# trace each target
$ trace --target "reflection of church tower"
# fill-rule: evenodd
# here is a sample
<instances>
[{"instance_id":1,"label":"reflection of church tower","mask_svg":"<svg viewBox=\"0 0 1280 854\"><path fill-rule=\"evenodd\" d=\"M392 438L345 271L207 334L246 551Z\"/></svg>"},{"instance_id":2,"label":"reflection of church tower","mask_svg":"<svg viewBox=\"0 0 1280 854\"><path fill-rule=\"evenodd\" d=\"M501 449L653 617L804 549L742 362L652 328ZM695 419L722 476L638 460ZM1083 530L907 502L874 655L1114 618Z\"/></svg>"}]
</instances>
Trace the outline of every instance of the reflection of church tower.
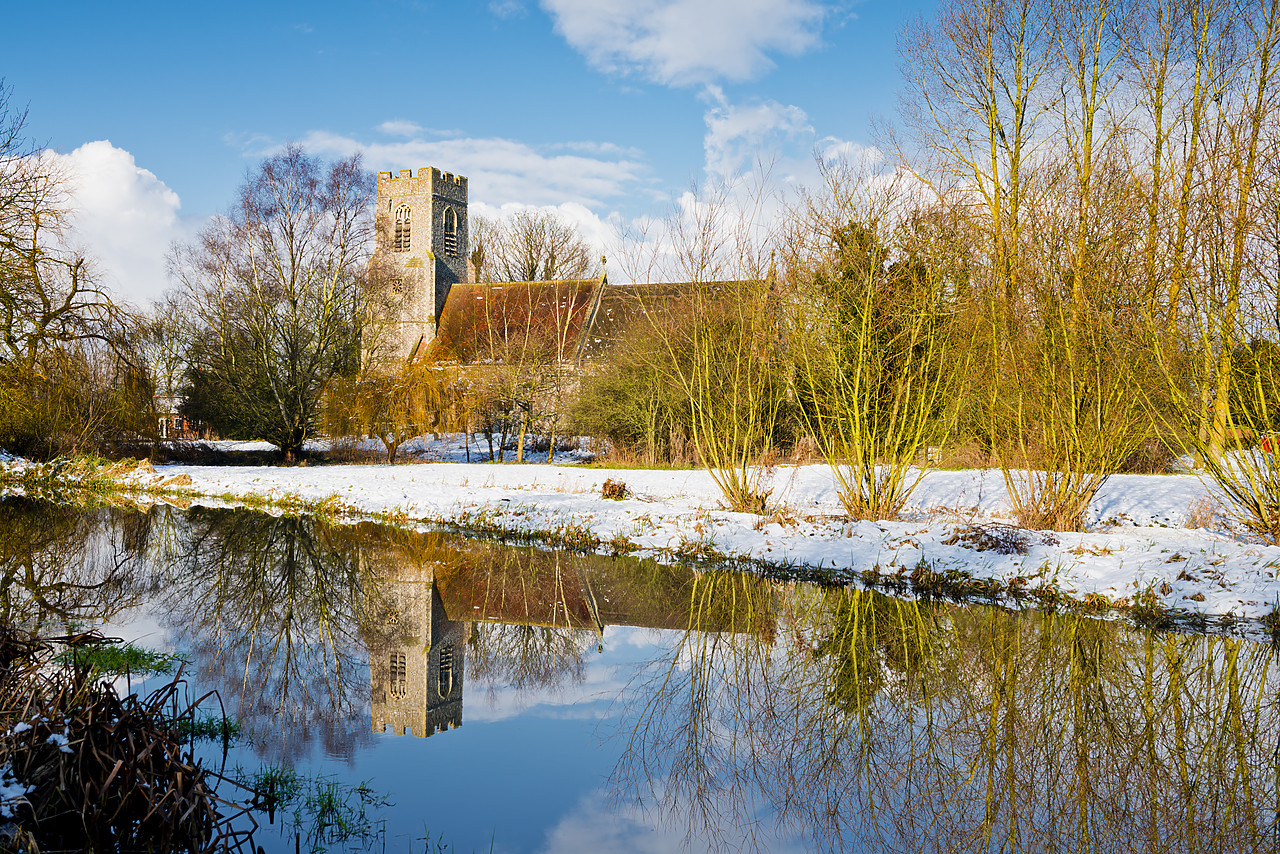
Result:
<instances>
[{"instance_id":1,"label":"reflection of church tower","mask_svg":"<svg viewBox=\"0 0 1280 854\"><path fill-rule=\"evenodd\" d=\"M447 619L439 594L429 576L423 581L387 581L382 583L400 615L400 644L371 651L371 715L373 732L383 733L388 725L396 735L429 736L439 731L461 726L465 648L468 624Z\"/></svg>"}]
</instances>

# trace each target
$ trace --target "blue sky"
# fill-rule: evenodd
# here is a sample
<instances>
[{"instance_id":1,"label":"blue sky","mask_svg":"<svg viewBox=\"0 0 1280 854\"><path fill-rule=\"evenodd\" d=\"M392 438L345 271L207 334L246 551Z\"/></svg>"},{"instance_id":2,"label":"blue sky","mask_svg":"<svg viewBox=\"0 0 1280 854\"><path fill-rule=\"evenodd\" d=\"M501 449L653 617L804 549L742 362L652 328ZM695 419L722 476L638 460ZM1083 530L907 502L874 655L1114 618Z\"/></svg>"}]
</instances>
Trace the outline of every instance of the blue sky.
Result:
<instances>
[{"instance_id":1,"label":"blue sky","mask_svg":"<svg viewBox=\"0 0 1280 854\"><path fill-rule=\"evenodd\" d=\"M662 213L680 191L708 176L742 170L758 157L775 161L775 178L790 186L812 181L812 152L872 145L872 117L892 117L898 83L895 39L904 19L932 13L936 0L860 0L507 0L467 3L381 0L364 3L63 3L53 19L48 7L23 3L5 12L9 28L32 37L7 42L0 71L17 102L29 104L29 132L59 154L76 181L81 242L100 259L105 280L127 298L142 304L164 290L163 255L170 241L192 235L204 220L227 206L247 168L287 141L298 141L327 158L362 150L372 171L435 165L469 176L473 213L493 215L522 206L555 206L601 245L620 220Z\"/></svg>"}]
</instances>

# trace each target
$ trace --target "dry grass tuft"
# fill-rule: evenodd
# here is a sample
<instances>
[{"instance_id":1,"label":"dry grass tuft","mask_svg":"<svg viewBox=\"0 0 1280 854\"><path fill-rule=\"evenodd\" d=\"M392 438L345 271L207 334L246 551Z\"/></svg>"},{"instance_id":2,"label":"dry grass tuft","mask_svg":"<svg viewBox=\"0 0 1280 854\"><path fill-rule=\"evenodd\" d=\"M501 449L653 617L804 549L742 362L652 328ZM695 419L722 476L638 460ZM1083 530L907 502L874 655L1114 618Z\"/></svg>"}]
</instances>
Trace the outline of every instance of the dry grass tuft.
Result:
<instances>
[{"instance_id":1,"label":"dry grass tuft","mask_svg":"<svg viewBox=\"0 0 1280 854\"><path fill-rule=\"evenodd\" d=\"M972 524L956 530L951 536L941 542L945 545L960 545L976 551L994 551L1000 554L1027 554L1036 540L1043 544L1055 544L1058 540L1050 534L1044 533L1039 534L1015 526L993 523L987 524Z\"/></svg>"},{"instance_id":2,"label":"dry grass tuft","mask_svg":"<svg viewBox=\"0 0 1280 854\"><path fill-rule=\"evenodd\" d=\"M1191 502L1188 506L1183 524L1183 528L1208 528L1218 524L1222 508L1219 502L1207 497L1202 497Z\"/></svg>"},{"instance_id":3,"label":"dry grass tuft","mask_svg":"<svg viewBox=\"0 0 1280 854\"><path fill-rule=\"evenodd\" d=\"M987 469L996 467L996 463L993 459L990 451L978 442L971 440L950 448L944 447L937 468L947 470Z\"/></svg>"},{"instance_id":4,"label":"dry grass tuft","mask_svg":"<svg viewBox=\"0 0 1280 854\"><path fill-rule=\"evenodd\" d=\"M601 497L605 499L614 500L624 500L630 497L632 493L623 481L607 478L602 485L601 490Z\"/></svg>"}]
</instances>

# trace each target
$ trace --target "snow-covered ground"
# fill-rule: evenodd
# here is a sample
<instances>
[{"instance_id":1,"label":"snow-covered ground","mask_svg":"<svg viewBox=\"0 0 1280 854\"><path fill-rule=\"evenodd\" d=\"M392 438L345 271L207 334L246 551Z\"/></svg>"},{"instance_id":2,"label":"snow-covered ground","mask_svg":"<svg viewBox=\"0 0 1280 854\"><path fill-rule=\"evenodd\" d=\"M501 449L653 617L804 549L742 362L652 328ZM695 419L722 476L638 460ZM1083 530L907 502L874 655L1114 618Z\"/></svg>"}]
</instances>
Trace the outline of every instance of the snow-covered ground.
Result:
<instances>
[{"instance_id":1,"label":"snow-covered ground","mask_svg":"<svg viewBox=\"0 0 1280 854\"><path fill-rule=\"evenodd\" d=\"M924 561L934 570L959 570L1006 585L1021 577L1024 590L1048 586L1078 600L1095 593L1122 604L1141 597L1169 608L1213 616L1261 617L1280 605L1280 550L1232 528L1212 490L1193 474L1114 476L1091 505L1088 532L1029 535L1025 554L977 550L956 533L973 524L1012 523L1011 507L1001 474L996 470L930 471L916 489L903 520L880 522L845 521L829 469L822 465L780 466L772 474L772 501L780 510L766 517L726 511L710 474L702 470L628 470L528 463L522 465L477 463L279 467L145 466L121 479L124 484L179 493L196 503L259 498L309 505L326 502L325 509L378 516L402 522L442 523L515 532L592 534L602 542L601 549L659 556L720 554L778 564L817 567L840 579L879 566L881 573L909 572ZM630 498L607 500L600 493L606 479L625 482Z\"/></svg>"}]
</instances>

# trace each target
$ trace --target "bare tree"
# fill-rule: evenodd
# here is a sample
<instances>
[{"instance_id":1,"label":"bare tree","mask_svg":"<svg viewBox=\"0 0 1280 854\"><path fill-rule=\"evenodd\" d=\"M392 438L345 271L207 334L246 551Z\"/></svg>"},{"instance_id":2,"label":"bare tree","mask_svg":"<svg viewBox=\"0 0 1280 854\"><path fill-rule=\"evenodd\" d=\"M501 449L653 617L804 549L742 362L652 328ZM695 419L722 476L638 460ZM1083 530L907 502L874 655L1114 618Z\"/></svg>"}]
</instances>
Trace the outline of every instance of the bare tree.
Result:
<instances>
[{"instance_id":1,"label":"bare tree","mask_svg":"<svg viewBox=\"0 0 1280 854\"><path fill-rule=\"evenodd\" d=\"M35 377L41 358L60 344L104 337L103 325L112 307L107 295L94 283L89 262L83 255L63 249L67 232L68 178L47 159L39 155L25 135L26 113L12 104L12 93L0 80L0 363L22 376Z\"/></svg>"},{"instance_id":2,"label":"bare tree","mask_svg":"<svg viewBox=\"0 0 1280 854\"><path fill-rule=\"evenodd\" d=\"M20 453L43 455L71 452L95 445L106 436L146 429L137 417L150 409L150 392L140 380L127 332L130 321L96 282L89 258L69 247L72 237L69 226L70 178L26 137L26 113L12 103L12 92L0 82L0 444Z\"/></svg>"},{"instance_id":3,"label":"bare tree","mask_svg":"<svg viewBox=\"0 0 1280 854\"><path fill-rule=\"evenodd\" d=\"M603 268L577 230L553 211L526 209L500 221L478 218L472 223L472 263L477 281L547 283L502 295L495 288L468 323L477 360L489 363L485 368L471 371L473 386L488 388L484 398L496 404L494 413L501 423L500 459L509 429L517 434L517 461L524 461L526 435L540 423L548 436L548 461L552 460L556 434L568 397L569 377L583 306L579 299L583 290L574 280L600 278Z\"/></svg>"},{"instance_id":4,"label":"bare tree","mask_svg":"<svg viewBox=\"0 0 1280 854\"><path fill-rule=\"evenodd\" d=\"M1057 100L1050 81L1055 54L1053 25L1042 0L962 0L944 7L933 25L921 22L906 29L899 43L907 85L900 108L914 151L901 150L917 176L944 195L959 186L959 203L976 208L974 218L988 235L992 295L1012 302L1018 291L1025 206L1038 187L1026 175L1044 143L1044 116Z\"/></svg>"},{"instance_id":5,"label":"bare tree","mask_svg":"<svg viewBox=\"0 0 1280 854\"><path fill-rule=\"evenodd\" d=\"M494 221L477 218L472 235L477 247L472 257L477 269L477 279L507 282L534 281L550 281L599 277L601 270L593 251L574 227L551 210L523 209L507 219Z\"/></svg>"},{"instance_id":6,"label":"bare tree","mask_svg":"<svg viewBox=\"0 0 1280 854\"><path fill-rule=\"evenodd\" d=\"M1130 60L1144 56L1133 41L1135 7L1110 0L962 0L941 11L935 24L910 27L902 42L910 88L903 108L914 150L899 148L913 170L950 209L964 213L981 241L971 268L973 300L965 309L975 318L974 402L983 413L981 435L1000 464L1020 519L1026 524L1060 529L1079 527L1093 494L1145 439L1144 421L1133 385L1144 311L1128 283L1140 281L1143 229L1130 178L1128 91L1121 88ZM1158 42L1146 64L1164 62ZM1148 68L1142 73L1153 81L1161 72Z\"/></svg>"},{"instance_id":7,"label":"bare tree","mask_svg":"<svg viewBox=\"0 0 1280 854\"><path fill-rule=\"evenodd\" d=\"M1217 123L1226 145L1214 159L1214 172L1222 177L1218 184L1221 207L1221 244L1218 260L1223 285L1215 291L1213 318L1219 350L1212 414L1207 441L1209 457L1218 458L1228 426L1232 352L1239 339L1238 323L1249 272L1246 255L1255 232L1261 165L1273 152L1265 151L1267 120L1277 109L1276 93L1280 46L1280 0L1255 0L1247 16L1248 61L1241 69L1237 95L1215 102L1222 119Z\"/></svg>"},{"instance_id":8,"label":"bare tree","mask_svg":"<svg viewBox=\"0 0 1280 854\"><path fill-rule=\"evenodd\" d=\"M331 378L358 370L366 292L364 276L371 233L372 182L361 168L359 155L326 166L293 144L249 174L230 213L213 221L194 242L173 247L169 268L188 296L187 306L199 328L189 355L190 401L198 418L234 435L256 434L278 446L287 461L294 461L317 424L321 391Z\"/></svg>"}]
</instances>

